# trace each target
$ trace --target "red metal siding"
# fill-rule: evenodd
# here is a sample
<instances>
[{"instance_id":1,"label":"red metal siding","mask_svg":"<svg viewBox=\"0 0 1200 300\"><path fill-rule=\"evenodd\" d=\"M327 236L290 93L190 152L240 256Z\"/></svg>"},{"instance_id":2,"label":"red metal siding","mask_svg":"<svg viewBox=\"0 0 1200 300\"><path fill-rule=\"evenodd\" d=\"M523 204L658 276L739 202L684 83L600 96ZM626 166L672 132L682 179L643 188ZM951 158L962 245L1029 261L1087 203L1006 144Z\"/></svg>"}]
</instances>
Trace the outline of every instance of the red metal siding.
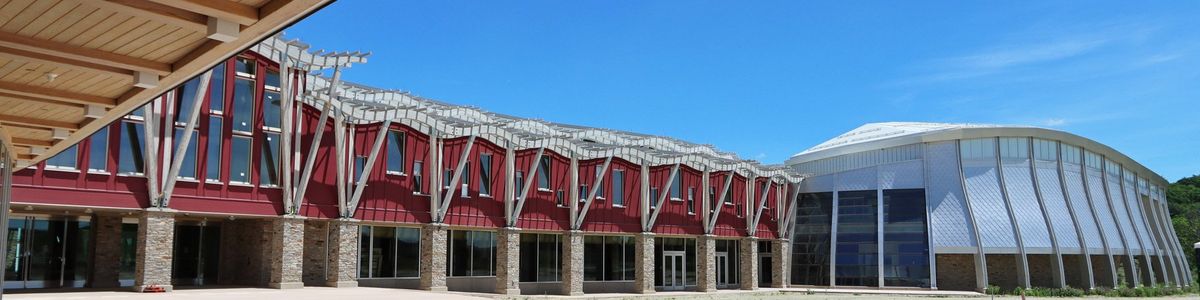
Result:
<instances>
[{"instance_id":1,"label":"red metal siding","mask_svg":"<svg viewBox=\"0 0 1200 300\"><path fill-rule=\"evenodd\" d=\"M496 228L503 227L505 223L503 201L503 176L495 176L503 174L504 158L505 149L487 140L477 137L467 157L469 169L465 169L459 184L451 198L444 222L451 225ZM443 172L450 171L452 176L458 166L462 153L465 149L468 141L466 137L443 140L443 160L442 169L437 172L438 176L442 176ZM493 180L492 186L493 190L492 195L485 197L479 196L480 172L479 158L480 154L492 154L492 178L501 180ZM466 198L462 193L462 186L464 182L468 184ZM448 179L443 182L443 186L450 184ZM445 195L446 189L437 189Z\"/></svg>"},{"instance_id":2,"label":"red metal siding","mask_svg":"<svg viewBox=\"0 0 1200 300\"><path fill-rule=\"evenodd\" d=\"M681 183L678 200L671 197L671 182L669 182L672 165L651 167L650 181L652 187L658 187L661 194L666 194L667 198L659 208L660 211L652 231L659 234L681 234L698 235L703 234L703 224L698 213L689 214L687 205L688 189L693 188L699 191L701 183L701 172L695 169L681 165L678 174ZM699 199L695 199L695 211L699 212L702 204ZM700 197L697 191L696 198ZM658 199L651 199L652 202Z\"/></svg>"},{"instance_id":3,"label":"red metal siding","mask_svg":"<svg viewBox=\"0 0 1200 300\"><path fill-rule=\"evenodd\" d=\"M570 160L563 156L549 150L545 150L543 155L548 158L550 165L549 190L538 188L538 180L535 174L533 181L517 223L518 228L534 230L566 230L570 228L569 221L569 209L568 202L571 198L570 177L569 178ZM516 170L526 173L526 179L531 176L528 172L534 161L536 150L532 149L516 152ZM556 194L559 190L563 192L563 207L556 204ZM541 172L540 168L535 173Z\"/></svg>"},{"instance_id":4,"label":"red metal siding","mask_svg":"<svg viewBox=\"0 0 1200 300\"><path fill-rule=\"evenodd\" d=\"M598 199L593 202L588 214L584 219L581 229L585 231L596 232L632 233L641 232L640 207L640 166L631 162L618 158L613 158L604 185L607 195L611 195L605 199ZM581 164L581 173L586 174L595 174L594 169L603 164L603 160L593 160ZM616 169L624 171L623 191L613 190L613 173ZM612 197L613 193L622 193L624 200L625 206L617 206L612 204Z\"/></svg>"},{"instance_id":5,"label":"red metal siding","mask_svg":"<svg viewBox=\"0 0 1200 300\"><path fill-rule=\"evenodd\" d=\"M763 209L759 222L756 227L756 231L755 236L760 238L769 239L775 239L778 235L778 226L776 214L778 206L777 203L777 192L780 186L772 182L768 188L767 192L766 209ZM755 181L762 184L770 180L766 178L760 178ZM761 194L757 194L755 201L761 198ZM759 190L755 193L761 193Z\"/></svg>"},{"instance_id":6,"label":"red metal siding","mask_svg":"<svg viewBox=\"0 0 1200 300\"><path fill-rule=\"evenodd\" d=\"M405 133L403 174L387 173L388 147L393 147L390 137L384 142L362 195L354 217L362 220L373 221L409 223L429 223L431 219L429 211L431 197L426 193L414 193L414 181L413 164L417 161L423 162L428 161L428 137L414 129L403 125L393 124L391 130ZM361 130L370 130L371 134L363 134L362 140L373 141L376 129L383 124L374 124L365 126L360 126ZM423 166L422 174L423 186L428 187L429 174L428 166ZM369 148L364 152L358 152L369 154Z\"/></svg>"},{"instance_id":7,"label":"red metal siding","mask_svg":"<svg viewBox=\"0 0 1200 300\"><path fill-rule=\"evenodd\" d=\"M721 215L718 219L713 231L714 235L722 236L739 237L746 236L746 221L745 214L738 210L739 207L745 209L746 185L747 179L739 174L735 174L729 193L732 193L732 204L727 204L721 203L720 211ZM724 184L728 172L713 173L714 178L710 182L719 182L719 184L714 184L717 188L717 196L720 196L721 189L720 185ZM718 199L718 203L722 202Z\"/></svg>"}]
</instances>

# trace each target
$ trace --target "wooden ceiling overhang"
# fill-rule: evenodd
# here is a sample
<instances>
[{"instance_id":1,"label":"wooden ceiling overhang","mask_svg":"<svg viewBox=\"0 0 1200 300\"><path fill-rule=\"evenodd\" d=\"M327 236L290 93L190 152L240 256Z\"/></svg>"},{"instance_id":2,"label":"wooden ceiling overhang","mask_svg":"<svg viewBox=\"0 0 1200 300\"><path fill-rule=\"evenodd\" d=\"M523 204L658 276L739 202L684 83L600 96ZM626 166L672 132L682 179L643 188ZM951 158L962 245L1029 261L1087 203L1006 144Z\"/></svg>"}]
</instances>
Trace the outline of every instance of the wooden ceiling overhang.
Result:
<instances>
[{"instance_id":1,"label":"wooden ceiling overhang","mask_svg":"<svg viewBox=\"0 0 1200 300\"><path fill-rule=\"evenodd\" d=\"M11 148L18 167L25 167L50 157L178 85L318 10L334 0L0 0L0 141Z\"/></svg>"}]
</instances>

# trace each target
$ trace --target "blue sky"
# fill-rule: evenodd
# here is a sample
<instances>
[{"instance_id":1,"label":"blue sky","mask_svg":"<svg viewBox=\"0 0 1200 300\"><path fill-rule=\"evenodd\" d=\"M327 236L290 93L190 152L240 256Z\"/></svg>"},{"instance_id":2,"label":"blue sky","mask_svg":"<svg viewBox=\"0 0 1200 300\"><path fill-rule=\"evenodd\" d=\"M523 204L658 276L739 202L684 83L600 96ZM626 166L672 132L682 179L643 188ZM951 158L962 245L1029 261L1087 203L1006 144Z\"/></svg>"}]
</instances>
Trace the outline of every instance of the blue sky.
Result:
<instances>
[{"instance_id":1,"label":"blue sky","mask_svg":"<svg viewBox=\"0 0 1200 300\"><path fill-rule=\"evenodd\" d=\"M769 163L780 163L794 154L865 123L891 121L1021 124L1064 130L1108 144L1171 180L1200 173L1200 6L1200 1L1147 1L1125 2L1067 1L994 2L972 1L919 2L871 1L535 1L388 1L340 0L285 31L289 38L299 38L320 49L373 51L368 63L344 71L344 79L379 87L401 89L446 102L480 107L484 110L551 121L677 137Z\"/></svg>"}]
</instances>

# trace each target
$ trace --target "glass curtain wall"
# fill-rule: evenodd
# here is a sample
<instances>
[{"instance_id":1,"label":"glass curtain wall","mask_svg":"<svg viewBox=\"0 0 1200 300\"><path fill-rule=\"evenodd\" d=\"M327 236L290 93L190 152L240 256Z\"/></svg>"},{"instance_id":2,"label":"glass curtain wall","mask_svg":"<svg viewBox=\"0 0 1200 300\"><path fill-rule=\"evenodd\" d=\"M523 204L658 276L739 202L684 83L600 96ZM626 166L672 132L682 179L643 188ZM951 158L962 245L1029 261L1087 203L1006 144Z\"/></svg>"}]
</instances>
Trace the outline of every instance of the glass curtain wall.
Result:
<instances>
[{"instance_id":1,"label":"glass curtain wall","mask_svg":"<svg viewBox=\"0 0 1200 300\"><path fill-rule=\"evenodd\" d=\"M634 261L634 238L629 236L584 236L584 281L633 281L635 276Z\"/></svg>"},{"instance_id":2,"label":"glass curtain wall","mask_svg":"<svg viewBox=\"0 0 1200 300\"><path fill-rule=\"evenodd\" d=\"M90 275L92 233L90 220L85 218L28 216L11 216L8 220L7 245L7 255L4 274L5 278L4 289L72 287L84 287Z\"/></svg>"},{"instance_id":3,"label":"glass curtain wall","mask_svg":"<svg viewBox=\"0 0 1200 300\"><path fill-rule=\"evenodd\" d=\"M823 193L808 193L799 195L800 199L797 205L792 241L792 284L801 285L826 286L830 284L829 274L830 260L830 244L832 204L833 194L829 192Z\"/></svg>"},{"instance_id":4,"label":"glass curtain wall","mask_svg":"<svg viewBox=\"0 0 1200 300\"><path fill-rule=\"evenodd\" d=\"M923 189L904 189L900 190L883 190L884 220L884 286L930 287L927 224L926 226L925 194Z\"/></svg>"},{"instance_id":5,"label":"glass curtain wall","mask_svg":"<svg viewBox=\"0 0 1200 300\"><path fill-rule=\"evenodd\" d=\"M360 253L359 278L410 278L419 276L420 238L420 230L416 228L372 226L360 226Z\"/></svg>"},{"instance_id":6,"label":"glass curtain wall","mask_svg":"<svg viewBox=\"0 0 1200 300\"><path fill-rule=\"evenodd\" d=\"M520 234L520 282L556 282L561 281L561 254L562 244L561 235L547 234Z\"/></svg>"},{"instance_id":7,"label":"glass curtain wall","mask_svg":"<svg viewBox=\"0 0 1200 300\"><path fill-rule=\"evenodd\" d=\"M835 284L841 286L878 286L878 259L877 220L878 216L877 207L877 190L867 191L846 191L838 192L837 236L836 257L836 273Z\"/></svg>"},{"instance_id":8,"label":"glass curtain wall","mask_svg":"<svg viewBox=\"0 0 1200 300\"><path fill-rule=\"evenodd\" d=\"M494 264L496 253L496 238L494 232L452 230L449 235L450 239L447 244L449 256L448 266L449 270L448 275L457 277L464 276L495 276Z\"/></svg>"}]
</instances>

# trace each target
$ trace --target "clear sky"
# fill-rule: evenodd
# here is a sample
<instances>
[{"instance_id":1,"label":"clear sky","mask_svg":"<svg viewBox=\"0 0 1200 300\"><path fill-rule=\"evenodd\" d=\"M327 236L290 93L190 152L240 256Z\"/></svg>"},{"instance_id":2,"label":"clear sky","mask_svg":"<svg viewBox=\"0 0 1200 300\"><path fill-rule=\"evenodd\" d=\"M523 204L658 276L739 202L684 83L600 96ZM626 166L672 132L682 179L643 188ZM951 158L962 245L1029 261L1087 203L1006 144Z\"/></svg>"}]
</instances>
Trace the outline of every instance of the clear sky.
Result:
<instances>
[{"instance_id":1,"label":"clear sky","mask_svg":"<svg viewBox=\"0 0 1200 300\"><path fill-rule=\"evenodd\" d=\"M1022 124L1068 131L1110 145L1172 181L1200 170L1200 1L1131 1L1110 3L1095 1L945 1L832 1L824 3L809 1L391 1L340 0L285 31L289 38L299 38L320 49L373 51L368 63L344 71L344 79L383 88L408 90L422 96L495 112L550 121L663 135L706 144L771 164L865 123L892 121Z\"/></svg>"}]
</instances>

